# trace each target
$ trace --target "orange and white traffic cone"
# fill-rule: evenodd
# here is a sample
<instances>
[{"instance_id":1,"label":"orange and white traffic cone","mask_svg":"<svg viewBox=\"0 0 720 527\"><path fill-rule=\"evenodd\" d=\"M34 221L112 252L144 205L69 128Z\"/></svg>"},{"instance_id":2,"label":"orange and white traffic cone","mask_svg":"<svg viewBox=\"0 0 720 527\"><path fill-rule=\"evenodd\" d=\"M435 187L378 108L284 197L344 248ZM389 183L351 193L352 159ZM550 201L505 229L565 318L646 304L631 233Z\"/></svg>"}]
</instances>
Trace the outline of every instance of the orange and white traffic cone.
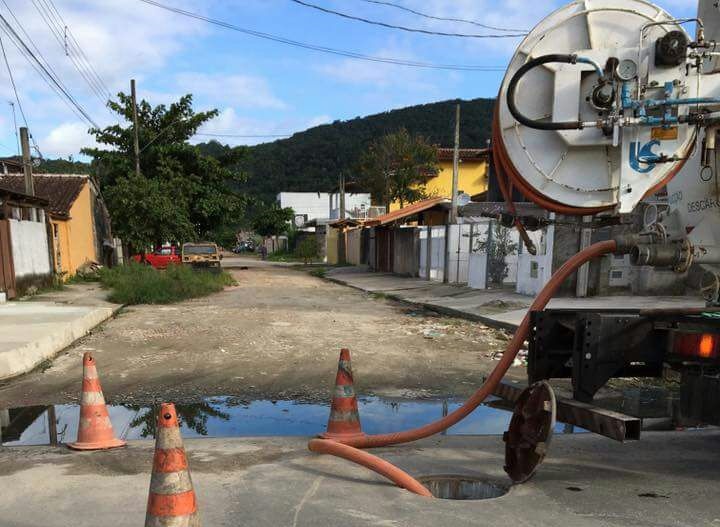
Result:
<instances>
[{"instance_id":1,"label":"orange and white traffic cone","mask_svg":"<svg viewBox=\"0 0 720 527\"><path fill-rule=\"evenodd\" d=\"M361 437L365 435L362 431L360 421L357 400L354 388L350 354L349 349L342 349L340 355L330 414L326 432L319 436L325 439L331 439L339 441Z\"/></svg>"},{"instance_id":2,"label":"orange and white traffic cone","mask_svg":"<svg viewBox=\"0 0 720 527\"><path fill-rule=\"evenodd\" d=\"M87 351L83 357L83 376L81 402L77 441L68 445L71 449L80 450L95 450L116 448L124 446L126 442L115 437L98 376L95 361L91 353Z\"/></svg>"},{"instance_id":3,"label":"orange and white traffic cone","mask_svg":"<svg viewBox=\"0 0 720 527\"><path fill-rule=\"evenodd\" d=\"M146 518L145 527L200 527L200 519L198 514L196 497L194 492L174 404L170 403L162 403L158 418L155 449Z\"/></svg>"}]
</instances>

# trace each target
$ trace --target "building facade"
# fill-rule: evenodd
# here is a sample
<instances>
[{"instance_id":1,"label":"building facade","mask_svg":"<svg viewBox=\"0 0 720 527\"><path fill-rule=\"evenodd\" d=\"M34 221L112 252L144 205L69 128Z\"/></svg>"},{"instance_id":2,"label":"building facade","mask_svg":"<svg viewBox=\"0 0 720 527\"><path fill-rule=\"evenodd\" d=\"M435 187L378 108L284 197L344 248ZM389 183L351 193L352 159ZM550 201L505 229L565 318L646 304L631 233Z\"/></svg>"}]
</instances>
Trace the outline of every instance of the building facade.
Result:
<instances>
[{"instance_id":1,"label":"building facade","mask_svg":"<svg viewBox=\"0 0 720 527\"><path fill-rule=\"evenodd\" d=\"M33 176L36 196L49 201L48 211L50 222L53 271L64 279L71 277L84 265L93 262L108 264L107 260L112 254L113 243L110 226L110 219L99 191L87 175L78 175L40 174ZM16 189L24 185L23 175L0 175L0 186Z\"/></svg>"},{"instance_id":2,"label":"building facade","mask_svg":"<svg viewBox=\"0 0 720 527\"><path fill-rule=\"evenodd\" d=\"M488 149L460 149L458 177L458 193L473 196L481 195L488 190ZM452 198L453 166L453 148L438 148L438 162L439 170L437 174L427 177L422 186L429 197L437 197ZM390 212L400 209L400 203L396 201L391 204Z\"/></svg>"}]
</instances>

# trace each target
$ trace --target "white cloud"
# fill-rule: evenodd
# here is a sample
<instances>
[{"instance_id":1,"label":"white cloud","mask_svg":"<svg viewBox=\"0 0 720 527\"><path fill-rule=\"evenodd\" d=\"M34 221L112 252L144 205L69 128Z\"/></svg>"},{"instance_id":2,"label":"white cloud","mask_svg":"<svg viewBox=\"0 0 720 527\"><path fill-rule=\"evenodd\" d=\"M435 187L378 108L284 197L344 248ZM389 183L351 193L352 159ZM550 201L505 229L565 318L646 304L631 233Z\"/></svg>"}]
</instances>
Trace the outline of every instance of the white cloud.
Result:
<instances>
[{"instance_id":1,"label":"white cloud","mask_svg":"<svg viewBox=\"0 0 720 527\"><path fill-rule=\"evenodd\" d=\"M60 125L52 129L47 136L42 138L39 142L44 154L51 152L55 155L66 157L70 155L77 156L81 148L86 147L92 147L97 145L93 136L87 134L88 126L81 123L73 122L68 122Z\"/></svg>"},{"instance_id":2,"label":"white cloud","mask_svg":"<svg viewBox=\"0 0 720 527\"><path fill-rule=\"evenodd\" d=\"M179 90L183 93L191 93L198 99L206 98L217 105L231 105L236 107L255 108L284 109L288 106L273 94L268 82L263 78L257 76L241 75L229 75L197 73L180 73L176 77L176 83Z\"/></svg>"},{"instance_id":3,"label":"white cloud","mask_svg":"<svg viewBox=\"0 0 720 527\"><path fill-rule=\"evenodd\" d=\"M316 66L316 70L327 77L345 84L364 85L379 90L385 91L401 87L406 92L420 92L431 93L435 91L435 82L437 76L433 77L429 71L425 71L414 68L406 68L384 63L344 59ZM419 60L407 47L389 43L391 44L370 54L379 57L391 57L411 61Z\"/></svg>"}]
</instances>

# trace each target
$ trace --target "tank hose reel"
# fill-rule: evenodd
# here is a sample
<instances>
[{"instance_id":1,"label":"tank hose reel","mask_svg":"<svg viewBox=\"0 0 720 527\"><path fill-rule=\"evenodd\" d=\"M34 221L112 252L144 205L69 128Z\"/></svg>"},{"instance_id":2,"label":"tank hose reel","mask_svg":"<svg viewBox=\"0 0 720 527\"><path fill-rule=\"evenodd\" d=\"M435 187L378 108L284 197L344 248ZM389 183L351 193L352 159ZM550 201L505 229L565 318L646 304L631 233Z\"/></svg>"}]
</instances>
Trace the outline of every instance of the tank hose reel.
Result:
<instances>
[{"instance_id":1,"label":"tank hose reel","mask_svg":"<svg viewBox=\"0 0 720 527\"><path fill-rule=\"evenodd\" d=\"M538 57L529 61L519 68L510 81L508 85L507 94L507 103L509 111L518 122L526 126L534 129L551 131L556 130L578 130L584 128L584 123L580 121L548 122L532 119L523 114L517 106L516 100L516 90L520 80L525 75L531 70L541 65L552 63L560 63L573 64L582 63L592 65L601 79L605 76L602 67L596 62L591 59L583 57L579 57L575 54L550 54Z\"/></svg>"}]
</instances>

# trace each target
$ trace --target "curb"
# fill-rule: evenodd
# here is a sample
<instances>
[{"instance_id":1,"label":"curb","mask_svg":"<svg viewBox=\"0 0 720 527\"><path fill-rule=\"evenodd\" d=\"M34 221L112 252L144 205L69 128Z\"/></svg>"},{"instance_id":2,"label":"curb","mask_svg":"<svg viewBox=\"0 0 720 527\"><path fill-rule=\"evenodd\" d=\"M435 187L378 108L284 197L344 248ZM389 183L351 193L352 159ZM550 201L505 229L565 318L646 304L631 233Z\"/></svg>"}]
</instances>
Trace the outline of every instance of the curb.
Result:
<instances>
[{"instance_id":1,"label":"curb","mask_svg":"<svg viewBox=\"0 0 720 527\"><path fill-rule=\"evenodd\" d=\"M418 302L406 299L398 295L381 290L375 291L371 291L349 283L337 278L325 276L322 279L360 291L371 294L375 293L379 293L392 300L412 307L431 310L449 316L482 323L487 326L493 328L511 331L517 330L519 326L508 322L501 321L485 315L480 315L435 304L423 302Z\"/></svg>"},{"instance_id":2,"label":"curb","mask_svg":"<svg viewBox=\"0 0 720 527\"><path fill-rule=\"evenodd\" d=\"M95 307L79 318L65 324L63 328L53 333L8 351L0 352L0 381L5 381L30 372L45 361L52 359L69 346L73 345L76 341L90 333L96 327L113 317L125 306L119 305L111 307Z\"/></svg>"}]
</instances>

